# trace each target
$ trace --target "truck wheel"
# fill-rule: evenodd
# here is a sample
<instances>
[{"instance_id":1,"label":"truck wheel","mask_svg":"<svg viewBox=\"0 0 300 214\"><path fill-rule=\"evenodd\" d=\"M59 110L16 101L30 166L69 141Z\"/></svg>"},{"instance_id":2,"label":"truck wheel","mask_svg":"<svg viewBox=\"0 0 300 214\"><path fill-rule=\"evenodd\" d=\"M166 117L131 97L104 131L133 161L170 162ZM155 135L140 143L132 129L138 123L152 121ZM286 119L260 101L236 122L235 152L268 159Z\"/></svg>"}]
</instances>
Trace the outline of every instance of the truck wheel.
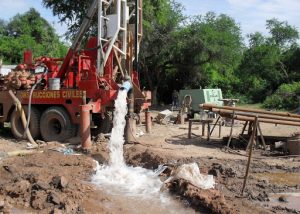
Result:
<instances>
[{"instance_id":1,"label":"truck wheel","mask_svg":"<svg viewBox=\"0 0 300 214\"><path fill-rule=\"evenodd\" d=\"M15 109L12 113L10 118L11 128L12 133L15 138L20 139L26 139L26 137L24 138L24 130L25 130L22 123L19 111L15 111ZM40 135L40 128L39 130L40 124L40 117L41 115L40 111L36 108L32 106L31 109L31 114L29 128L31 134L34 139L37 139ZM26 117L27 116L28 108L27 106L24 106L23 109L25 113Z\"/></svg>"},{"instance_id":2,"label":"truck wheel","mask_svg":"<svg viewBox=\"0 0 300 214\"><path fill-rule=\"evenodd\" d=\"M65 109L61 107L50 107L42 114L41 121L40 131L42 136L45 141L64 141L70 138L75 136L76 130L76 126L72 123L69 115Z\"/></svg>"}]
</instances>

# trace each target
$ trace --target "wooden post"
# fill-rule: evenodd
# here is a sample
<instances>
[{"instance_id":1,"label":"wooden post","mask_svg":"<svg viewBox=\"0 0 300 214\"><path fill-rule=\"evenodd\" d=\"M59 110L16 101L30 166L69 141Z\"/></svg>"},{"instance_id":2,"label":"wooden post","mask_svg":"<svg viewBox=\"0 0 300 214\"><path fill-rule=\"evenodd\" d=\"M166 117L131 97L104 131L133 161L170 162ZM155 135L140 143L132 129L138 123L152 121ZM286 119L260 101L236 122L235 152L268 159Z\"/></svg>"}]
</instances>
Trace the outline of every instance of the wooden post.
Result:
<instances>
[{"instance_id":1,"label":"wooden post","mask_svg":"<svg viewBox=\"0 0 300 214\"><path fill-rule=\"evenodd\" d=\"M261 139L264 149L265 151L266 149L266 144L262 131L259 121L258 124L258 130L260 134Z\"/></svg>"},{"instance_id":2,"label":"wooden post","mask_svg":"<svg viewBox=\"0 0 300 214\"><path fill-rule=\"evenodd\" d=\"M218 117L210 133L211 136L215 128L221 117L222 116L218 116Z\"/></svg>"},{"instance_id":3,"label":"wooden post","mask_svg":"<svg viewBox=\"0 0 300 214\"><path fill-rule=\"evenodd\" d=\"M205 122L202 121L201 123L202 125L202 136L206 135L205 134Z\"/></svg>"},{"instance_id":4,"label":"wooden post","mask_svg":"<svg viewBox=\"0 0 300 214\"><path fill-rule=\"evenodd\" d=\"M249 122L250 121L246 121L244 125L242 130L241 135L243 135Z\"/></svg>"},{"instance_id":5,"label":"wooden post","mask_svg":"<svg viewBox=\"0 0 300 214\"><path fill-rule=\"evenodd\" d=\"M248 125L248 135L251 135L252 134L253 122L254 121L250 121Z\"/></svg>"},{"instance_id":6,"label":"wooden post","mask_svg":"<svg viewBox=\"0 0 300 214\"><path fill-rule=\"evenodd\" d=\"M211 134L210 129L210 121L207 121L207 140L209 143L210 139L210 134L211 136L210 132Z\"/></svg>"},{"instance_id":7,"label":"wooden post","mask_svg":"<svg viewBox=\"0 0 300 214\"><path fill-rule=\"evenodd\" d=\"M219 125L219 138L221 138L222 124L220 120Z\"/></svg>"},{"instance_id":8,"label":"wooden post","mask_svg":"<svg viewBox=\"0 0 300 214\"><path fill-rule=\"evenodd\" d=\"M193 120L189 120L188 134L188 137L190 140L191 136L192 122L192 121Z\"/></svg>"},{"instance_id":9,"label":"wooden post","mask_svg":"<svg viewBox=\"0 0 300 214\"><path fill-rule=\"evenodd\" d=\"M230 134L227 145L228 149L229 147L232 139L233 131L234 123L235 111L233 111L232 119L231 123L231 127Z\"/></svg>"},{"instance_id":10,"label":"wooden post","mask_svg":"<svg viewBox=\"0 0 300 214\"><path fill-rule=\"evenodd\" d=\"M250 166L251 162L253 146L254 144L254 140L256 135L258 124L258 118L256 117L254 122L253 131L249 142L250 146L249 150L250 148L248 159L246 170L241 194L243 195L245 187L246 187L246 185L249 173Z\"/></svg>"}]
</instances>

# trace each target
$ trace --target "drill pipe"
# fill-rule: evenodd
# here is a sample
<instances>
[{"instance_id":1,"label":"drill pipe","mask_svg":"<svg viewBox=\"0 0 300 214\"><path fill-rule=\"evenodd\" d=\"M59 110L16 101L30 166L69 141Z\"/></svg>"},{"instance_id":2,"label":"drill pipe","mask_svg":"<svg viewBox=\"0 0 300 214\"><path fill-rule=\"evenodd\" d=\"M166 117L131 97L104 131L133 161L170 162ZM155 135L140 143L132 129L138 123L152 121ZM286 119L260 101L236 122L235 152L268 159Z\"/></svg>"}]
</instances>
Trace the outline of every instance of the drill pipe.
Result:
<instances>
[{"instance_id":1,"label":"drill pipe","mask_svg":"<svg viewBox=\"0 0 300 214\"><path fill-rule=\"evenodd\" d=\"M287 125L294 126L300 126L300 122L295 122L280 120L269 119L263 118L258 118L259 122L275 124ZM255 121L255 117L254 115L250 117L251 116L243 116L230 114L226 114L222 113L224 114L219 114L223 117L232 118L235 120L246 121Z\"/></svg>"},{"instance_id":2,"label":"drill pipe","mask_svg":"<svg viewBox=\"0 0 300 214\"><path fill-rule=\"evenodd\" d=\"M200 104L200 108L208 110L212 110L213 108L218 109L228 110L235 111L247 112L259 114L275 115L278 116L294 118L300 118L300 115L288 113L289 112L273 112L261 110L253 109L244 108L238 107L222 106L218 106L210 104Z\"/></svg>"},{"instance_id":3,"label":"drill pipe","mask_svg":"<svg viewBox=\"0 0 300 214\"><path fill-rule=\"evenodd\" d=\"M273 115L269 115L261 114L263 113L258 114L247 112L234 111L234 114L237 115L249 117L253 117L258 116L259 118L263 118L275 120L289 121L294 122L299 122L300 124L300 118L286 117ZM233 114L233 111L229 110L225 110L213 108L212 109L211 111L217 113L221 115L224 114L228 115L229 114Z\"/></svg>"}]
</instances>

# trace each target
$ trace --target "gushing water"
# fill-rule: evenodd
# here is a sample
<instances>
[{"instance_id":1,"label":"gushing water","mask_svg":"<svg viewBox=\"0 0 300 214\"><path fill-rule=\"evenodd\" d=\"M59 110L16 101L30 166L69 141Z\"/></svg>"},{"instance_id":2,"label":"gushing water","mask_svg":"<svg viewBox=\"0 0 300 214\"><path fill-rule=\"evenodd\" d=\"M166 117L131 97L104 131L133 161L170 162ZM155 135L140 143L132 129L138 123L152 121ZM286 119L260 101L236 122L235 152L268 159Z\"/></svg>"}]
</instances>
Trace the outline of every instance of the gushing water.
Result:
<instances>
[{"instance_id":1,"label":"gushing water","mask_svg":"<svg viewBox=\"0 0 300 214\"><path fill-rule=\"evenodd\" d=\"M124 133L124 129L126 124L126 120L125 117L127 113L127 101L126 103L127 91L125 90L118 92L118 96L115 102L115 112L114 116L113 127L109 144L110 165L113 167L125 167L125 163L123 155Z\"/></svg>"},{"instance_id":2,"label":"gushing water","mask_svg":"<svg viewBox=\"0 0 300 214\"><path fill-rule=\"evenodd\" d=\"M126 101L127 91L120 91L116 101L115 100L114 125L109 143L110 159L109 166L102 165L98 165L96 173L92 179L93 182L100 186L101 189L112 196L112 198L116 198L115 203L123 202L126 207L128 213L136 214L145 213L194 213L194 211L183 207L169 197L168 197L166 193L162 193L160 189L163 183L160 180L156 172L139 167L130 167L126 166L123 155L124 133L124 129L126 124L125 117L127 113L127 105Z\"/></svg>"},{"instance_id":3,"label":"gushing water","mask_svg":"<svg viewBox=\"0 0 300 214\"><path fill-rule=\"evenodd\" d=\"M118 93L118 96L115 102L115 108L113 126L111 137L109 144L110 158L109 166L99 166L95 176L92 179L95 183L106 186L110 186L110 188L115 189L129 195L149 196L149 194L157 193L158 195L162 183L155 173L155 172L138 167L130 167L126 166L124 159L123 153L124 135L124 130L126 123L125 117L127 113L127 104L126 99L127 95L127 91L123 90Z\"/></svg>"}]
</instances>

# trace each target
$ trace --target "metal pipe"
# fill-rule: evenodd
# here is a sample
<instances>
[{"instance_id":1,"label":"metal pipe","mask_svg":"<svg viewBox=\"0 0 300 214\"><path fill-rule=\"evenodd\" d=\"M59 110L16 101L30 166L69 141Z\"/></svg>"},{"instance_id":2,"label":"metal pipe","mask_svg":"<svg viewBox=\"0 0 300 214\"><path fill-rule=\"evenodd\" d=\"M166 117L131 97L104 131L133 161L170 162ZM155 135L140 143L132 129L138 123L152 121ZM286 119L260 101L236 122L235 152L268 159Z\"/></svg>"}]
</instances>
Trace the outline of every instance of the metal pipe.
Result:
<instances>
[{"instance_id":1,"label":"metal pipe","mask_svg":"<svg viewBox=\"0 0 300 214\"><path fill-rule=\"evenodd\" d=\"M113 47L115 42L117 39L121 28L120 23L121 5L121 0L117 0L117 9L118 19L118 23L117 30L115 34L110 42L110 43L105 53L104 61L102 66L105 67L105 65L108 59Z\"/></svg>"},{"instance_id":2,"label":"metal pipe","mask_svg":"<svg viewBox=\"0 0 300 214\"><path fill-rule=\"evenodd\" d=\"M90 110L92 109L91 105L87 104L81 106L81 118L80 123L81 121L80 127L80 131L82 143L82 148L84 151L89 150L92 144L91 140L90 123Z\"/></svg>"},{"instance_id":3,"label":"metal pipe","mask_svg":"<svg viewBox=\"0 0 300 214\"><path fill-rule=\"evenodd\" d=\"M141 42L141 39L143 35L143 0L139 0L139 29L140 41L138 42Z\"/></svg>"},{"instance_id":4,"label":"metal pipe","mask_svg":"<svg viewBox=\"0 0 300 214\"><path fill-rule=\"evenodd\" d=\"M239 115L243 116L247 116L251 117L252 116L256 116L256 115L260 118L272 119L276 120L280 120L296 122L300 122L300 118L288 117L274 115L270 115L262 114L263 113L258 114L247 112L236 111L236 114ZM220 109L212 108L212 111L216 113L223 114L232 114L232 111L230 110L224 110Z\"/></svg>"},{"instance_id":5,"label":"metal pipe","mask_svg":"<svg viewBox=\"0 0 300 214\"><path fill-rule=\"evenodd\" d=\"M62 77L65 72L74 53L75 53L79 46L81 42L84 35L88 29L91 23L92 19L95 14L97 10L97 8L98 0L94 0L92 4L88 10L87 14L83 20L83 21L79 29L78 34L76 34L76 36L63 62L57 75L58 78Z\"/></svg>"},{"instance_id":6,"label":"metal pipe","mask_svg":"<svg viewBox=\"0 0 300 214\"><path fill-rule=\"evenodd\" d=\"M98 0L98 47L102 47L102 43L101 39L102 35L102 0ZM97 53L97 69L100 76L103 76L103 74L101 66L101 60L103 56L102 53L102 48L98 48Z\"/></svg>"},{"instance_id":7,"label":"metal pipe","mask_svg":"<svg viewBox=\"0 0 300 214\"><path fill-rule=\"evenodd\" d=\"M136 121L134 118L134 94L133 89L134 91L133 87L128 93L128 112L126 122L127 123L126 128L125 141L126 143L135 142L135 135L134 137L136 130Z\"/></svg>"},{"instance_id":8,"label":"metal pipe","mask_svg":"<svg viewBox=\"0 0 300 214\"><path fill-rule=\"evenodd\" d=\"M122 4L123 10L123 17L122 28L124 28L123 37L122 35L123 39L123 43L122 52L124 53L124 57L126 60L127 54L126 55L127 47L127 17L128 19L127 14L127 2L126 0L122 0L123 6Z\"/></svg>"},{"instance_id":9,"label":"metal pipe","mask_svg":"<svg viewBox=\"0 0 300 214\"><path fill-rule=\"evenodd\" d=\"M76 51L80 44L84 35L87 31L91 23L92 19L96 12L98 7L98 0L94 0L92 4L88 10L87 14L84 18L79 30L79 31L74 40L71 47L74 51Z\"/></svg>"},{"instance_id":10,"label":"metal pipe","mask_svg":"<svg viewBox=\"0 0 300 214\"><path fill-rule=\"evenodd\" d=\"M267 119L263 118L259 118L259 122L274 124L286 125L295 126L300 126L300 122L298 123L299 122L294 122L278 120ZM235 115L234 118L235 120L246 121L253 121L251 122L255 121L255 116L251 117L250 117ZM234 116L231 114L221 114L222 117L226 117L231 118Z\"/></svg>"},{"instance_id":11,"label":"metal pipe","mask_svg":"<svg viewBox=\"0 0 300 214\"><path fill-rule=\"evenodd\" d=\"M205 110L210 110L214 108L217 109L222 109L226 110L248 112L261 114L274 115L285 117L300 118L300 115L288 113L289 112L273 112L261 110L238 107L223 106L219 106L210 104L200 104L200 108L207 109Z\"/></svg>"},{"instance_id":12,"label":"metal pipe","mask_svg":"<svg viewBox=\"0 0 300 214\"><path fill-rule=\"evenodd\" d=\"M148 108L145 112L146 126L146 131L147 133L151 133L152 128L151 113Z\"/></svg>"},{"instance_id":13,"label":"metal pipe","mask_svg":"<svg viewBox=\"0 0 300 214\"><path fill-rule=\"evenodd\" d=\"M139 71L138 66L139 58L138 60L139 46L139 41L138 37L139 31L139 0L135 0L135 64L134 62L135 67L135 71L137 72Z\"/></svg>"}]
</instances>

